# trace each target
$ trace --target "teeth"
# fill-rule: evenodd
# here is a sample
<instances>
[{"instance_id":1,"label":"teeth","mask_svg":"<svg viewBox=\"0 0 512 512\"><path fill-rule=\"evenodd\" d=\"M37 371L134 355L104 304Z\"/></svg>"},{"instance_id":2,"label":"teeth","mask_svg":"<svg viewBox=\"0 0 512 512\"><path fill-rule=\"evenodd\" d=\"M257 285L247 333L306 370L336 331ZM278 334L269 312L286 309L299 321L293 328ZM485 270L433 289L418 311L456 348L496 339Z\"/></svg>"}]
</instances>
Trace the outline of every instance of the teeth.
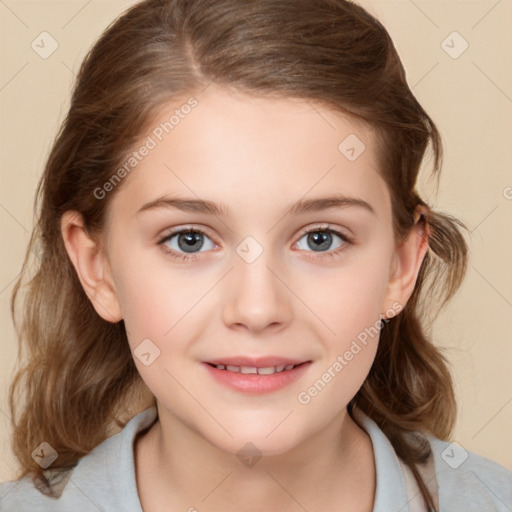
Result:
<instances>
[{"instance_id":1,"label":"teeth","mask_svg":"<svg viewBox=\"0 0 512 512\"><path fill-rule=\"evenodd\" d=\"M245 374L257 374L257 368L255 367L241 367L240 369L240 373Z\"/></svg>"},{"instance_id":2,"label":"teeth","mask_svg":"<svg viewBox=\"0 0 512 512\"><path fill-rule=\"evenodd\" d=\"M258 370L258 374L263 375L270 375L275 373L275 368L273 367L267 367L265 368L259 368Z\"/></svg>"},{"instance_id":3,"label":"teeth","mask_svg":"<svg viewBox=\"0 0 512 512\"><path fill-rule=\"evenodd\" d=\"M279 373L283 371L287 371L293 369L296 365L289 365L283 366L258 368L254 367L241 367L233 365L225 365L219 364L215 366L217 369L240 373L245 374L249 374L270 375L275 373Z\"/></svg>"}]
</instances>

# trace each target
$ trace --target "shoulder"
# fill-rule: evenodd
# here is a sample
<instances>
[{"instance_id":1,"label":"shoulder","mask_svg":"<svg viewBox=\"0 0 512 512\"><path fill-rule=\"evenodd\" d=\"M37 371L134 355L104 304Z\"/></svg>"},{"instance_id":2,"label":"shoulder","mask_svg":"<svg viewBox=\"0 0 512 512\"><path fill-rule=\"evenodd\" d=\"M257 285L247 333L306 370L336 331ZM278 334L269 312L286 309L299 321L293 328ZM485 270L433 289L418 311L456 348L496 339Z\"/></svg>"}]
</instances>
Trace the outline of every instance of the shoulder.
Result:
<instances>
[{"instance_id":1,"label":"shoulder","mask_svg":"<svg viewBox=\"0 0 512 512\"><path fill-rule=\"evenodd\" d=\"M512 472L503 466L492 460L465 449L456 442L443 441L433 436L428 436L432 449L439 495L440 510L461 511L511 512L512 508Z\"/></svg>"},{"instance_id":2,"label":"shoulder","mask_svg":"<svg viewBox=\"0 0 512 512\"><path fill-rule=\"evenodd\" d=\"M65 483L65 490L60 496L52 493L53 484L59 484L52 480L49 487L41 482L33 481L32 477L28 475L16 481L0 483L0 498L1 510L7 512L27 512L36 510L39 512L62 512L72 510L78 510L86 512L97 512L98 508L94 503L91 498L83 494L78 486L70 479ZM66 471L59 474L58 480L63 482L71 476L72 471Z\"/></svg>"},{"instance_id":3,"label":"shoulder","mask_svg":"<svg viewBox=\"0 0 512 512\"><path fill-rule=\"evenodd\" d=\"M35 481L28 475L16 481L0 483L0 509L4 512L27 512L36 510L40 512L61 512L75 510L82 512L117 511L126 507L135 512L142 512L136 486L133 452L133 443L137 433L151 424L156 416L156 408L149 408L132 418L120 432L104 441L88 454L81 458L76 466L65 471L55 471L45 470L45 480Z\"/></svg>"}]
</instances>

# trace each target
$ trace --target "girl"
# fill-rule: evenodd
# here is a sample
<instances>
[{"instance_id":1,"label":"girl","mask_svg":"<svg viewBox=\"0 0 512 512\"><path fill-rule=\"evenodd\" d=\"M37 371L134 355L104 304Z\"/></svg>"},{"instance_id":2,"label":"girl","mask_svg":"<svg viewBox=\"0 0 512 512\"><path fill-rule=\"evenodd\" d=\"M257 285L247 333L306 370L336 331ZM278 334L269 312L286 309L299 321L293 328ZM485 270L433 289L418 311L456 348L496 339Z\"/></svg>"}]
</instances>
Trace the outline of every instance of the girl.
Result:
<instances>
[{"instance_id":1,"label":"girl","mask_svg":"<svg viewBox=\"0 0 512 512\"><path fill-rule=\"evenodd\" d=\"M25 260L23 277L30 273L28 257L34 244L41 243L40 257L23 303L19 304L20 279L13 292L13 310L23 313L16 323L27 359L10 387L14 450L22 469L17 481L1 484L2 510L247 511L504 511L512 508L512 474L500 465L449 442L457 412L448 364L427 334L435 302L440 309L459 288L467 267L467 247L459 220L432 209L415 191L418 172L429 142L434 156L434 172L440 172L442 149L439 133L408 87L403 67L386 29L362 8L345 0L252 0L146 0L132 7L105 32L82 64L67 117L52 150L38 190L39 216Z\"/></svg>"}]
</instances>

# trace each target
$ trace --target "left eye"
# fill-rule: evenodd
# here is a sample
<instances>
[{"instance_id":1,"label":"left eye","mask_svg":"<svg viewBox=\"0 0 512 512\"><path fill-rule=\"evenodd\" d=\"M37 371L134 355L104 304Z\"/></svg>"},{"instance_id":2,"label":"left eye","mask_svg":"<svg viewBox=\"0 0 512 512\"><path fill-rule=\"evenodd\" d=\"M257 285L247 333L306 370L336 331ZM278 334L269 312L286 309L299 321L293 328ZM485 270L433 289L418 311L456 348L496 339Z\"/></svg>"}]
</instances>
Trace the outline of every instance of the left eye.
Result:
<instances>
[{"instance_id":1,"label":"left eye","mask_svg":"<svg viewBox=\"0 0 512 512\"><path fill-rule=\"evenodd\" d=\"M349 241L347 237L337 232L330 229L315 229L307 232L302 236L298 243L300 249L307 250L306 248L300 246L300 241L304 238L306 238L306 243L313 247L313 252L323 252L324 249L328 251L332 243L333 239L333 235L338 238L342 240L342 242L348 243ZM343 243L337 246L340 247Z\"/></svg>"}]
</instances>

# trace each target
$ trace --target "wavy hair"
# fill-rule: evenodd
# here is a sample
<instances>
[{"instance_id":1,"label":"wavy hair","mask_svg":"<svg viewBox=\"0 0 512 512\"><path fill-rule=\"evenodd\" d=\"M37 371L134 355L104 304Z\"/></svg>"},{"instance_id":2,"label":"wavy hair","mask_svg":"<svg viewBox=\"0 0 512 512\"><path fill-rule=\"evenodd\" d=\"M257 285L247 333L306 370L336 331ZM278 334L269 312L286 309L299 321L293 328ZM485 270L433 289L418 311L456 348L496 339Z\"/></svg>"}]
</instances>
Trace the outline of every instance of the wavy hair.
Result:
<instances>
[{"instance_id":1,"label":"wavy hair","mask_svg":"<svg viewBox=\"0 0 512 512\"><path fill-rule=\"evenodd\" d=\"M108 27L88 53L79 70L68 113L56 137L37 188L34 209L35 222L20 275L11 295L11 310L20 344L16 371L9 390L9 405L13 423L12 448L24 474L44 479L44 471L30 456L36 446L44 439L59 453L52 469L68 469L110 435L121 429L132 416L155 401L140 377L131 354L123 321L112 324L99 317L82 288L64 245L59 223L66 210L80 211L88 231L102 231L109 203L122 184L100 201L94 194L123 162L153 116L169 99L185 97L213 83L255 95L277 98L294 97L318 103L366 122L374 128L378 141L379 171L388 186L392 201L393 229L397 242L405 238L412 227L418 206L423 208L422 220L428 233L429 248L421 266L414 292L403 310L383 325L375 361L364 383L347 407L351 416L356 405L379 425L391 442L399 457L410 467L427 504L435 511L435 504L415 465L426 458L429 447L412 442L409 433L427 431L442 439L449 439L456 420L456 402L447 360L428 334L428 325L458 289L467 270L468 247L461 231L467 227L451 215L435 211L415 190L420 167L430 146L432 159L431 175L440 178L443 145L437 128L410 90L402 64L386 28L363 8L346 0L147 0L133 5Z\"/></svg>"}]
</instances>

